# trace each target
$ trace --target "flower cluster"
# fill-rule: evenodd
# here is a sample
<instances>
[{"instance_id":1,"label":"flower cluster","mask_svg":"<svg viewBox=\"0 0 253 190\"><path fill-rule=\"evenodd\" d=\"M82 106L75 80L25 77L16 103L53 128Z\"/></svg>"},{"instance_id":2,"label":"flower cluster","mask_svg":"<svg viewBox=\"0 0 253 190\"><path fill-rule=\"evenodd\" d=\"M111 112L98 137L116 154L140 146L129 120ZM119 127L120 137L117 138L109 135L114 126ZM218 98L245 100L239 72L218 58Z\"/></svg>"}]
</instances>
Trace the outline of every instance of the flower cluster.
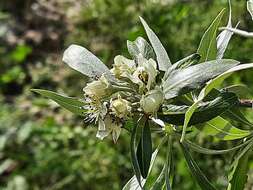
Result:
<instances>
[{"instance_id":1,"label":"flower cluster","mask_svg":"<svg viewBox=\"0 0 253 190\"><path fill-rule=\"evenodd\" d=\"M150 116L154 116L162 104L164 99L164 96L159 86L156 82L156 77L158 74L157 65L156 61L151 58L147 59L140 53L136 58L132 60L120 55L115 57L113 67L110 71L110 78L108 75L104 74L99 78L87 84L83 89L86 101L89 104L85 106L89 110L86 116L86 121L98 123L98 131L96 136L101 139L111 134L114 142L116 142L120 134L122 126L126 120L132 117L134 113L145 114Z\"/></svg>"}]
</instances>

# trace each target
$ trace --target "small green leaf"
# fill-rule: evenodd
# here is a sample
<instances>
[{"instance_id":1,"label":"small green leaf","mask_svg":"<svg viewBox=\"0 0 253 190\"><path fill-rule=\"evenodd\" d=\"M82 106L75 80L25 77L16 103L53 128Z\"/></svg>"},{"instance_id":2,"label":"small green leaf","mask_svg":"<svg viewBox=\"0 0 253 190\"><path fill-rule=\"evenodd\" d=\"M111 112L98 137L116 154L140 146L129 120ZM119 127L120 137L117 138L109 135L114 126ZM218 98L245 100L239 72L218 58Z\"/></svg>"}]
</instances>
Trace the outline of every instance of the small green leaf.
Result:
<instances>
[{"instance_id":1,"label":"small green leaf","mask_svg":"<svg viewBox=\"0 0 253 190\"><path fill-rule=\"evenodd\" d=\"M51 91L40 89L31 89L31 91L35 92L50 99L54 101L64 108L70 111L75 114L79 115L83 115L87 110L83 109L83 107L85 104L85 103L78 100L74 98L65 96Z\"/></svg>"},{"instance_id":2,"label":"small green leaf","mask_svg":"<svg viewBox=\"0 0 253 190\"><path fill-rule=\"evenodd\" d=\"M202 190L216 190L216 188L212 185L204 174L200 169L197 164L193 159L188 149L187 145L183 144L181 144L181 147L183 151L184 155L191 173L198 183Z\"/></svg>"},{"instance_id":3,"label":"small green leaf","mask_svg":"<svg viewBox=\"0 0 253 190\"><path fill-rule=\"evenodd\" d=\"M152 155L152 144L151 133L148 120L147 120L142 128L142 133L137 150L137 156L140 169L143 179L147 177L150 165L150 163Z\"/></svg>"},{"instance_id":4,"label":"small green leaf","mask_svg":"<svg viewBox=\"0 0 253 190\"><path fill-rule=\"evenodd\" d=\"M198 48L197 53L199 53L201 57L200 62L205 62L209 60L213 60L216 59L217 52L216 41L216 35L218 27L220 23L222 17L224 13L224 9L223 9L214 20L204 34L202 38Z\"/></svg>"},{"instance_id":5,"label":"small green leaf","mask_svg":"<svg viewBox=\"0 0 253 190\"><path fill-rule=\"evenodd\" d=\"M141 22L144 27L145 30L151 44L155 52L158 64L159 70L163 71L167 71L167 69L171 66L171 62L167 53L165 49L160 41L156 35L148 25L145 20L141 17L140 18Z\"/></svg>"},{"instance_id":6,"label":"small green leaf","mask_svg":"<svg viewBox=\"0 0 253 190\"><path fill-rule=\"evenodd\" d=\"M127 45L128 51L133 58L136 59L138 56L140 54L147 59L149 59L151 58L155 60L155 54L152 47L150 45L144 38L140 37L138 37L135 41L131 42L132 41L127 41Z\"/></svg>"},{"instance_id":7,"label":"small green leaf","mask_svg":"<svg viewBox=\"0 0 253 190\"><path fill-rule=\"evenodd\" d=\"M163 85L163 90L165 94L165 98L168 99L174 98L180 95L185 94L189 92L194 90L199 89L205 85L208 81L218 76L234 67L239 64L239 62L234 60L226 59L222 59L220 60L216 60L203 63L191 66L184 69L180 69L174 72L173 73L167 80L163 82L162 87Z\"/></svg>"},{"instance_id":8,"label":"small green leaf","mask_svg":"<svg viewBox=\"0 0 253 190\"><path fill-rule=\"evenodd\" d=\"M250 131L244 130L239 129L230 124L229 122L221 117L217 117L202 125L199 125L198 127L204 134L214 136L219 139L222 140L231 140L240 139L250 135Z\"/></svg>"}]
</instances>

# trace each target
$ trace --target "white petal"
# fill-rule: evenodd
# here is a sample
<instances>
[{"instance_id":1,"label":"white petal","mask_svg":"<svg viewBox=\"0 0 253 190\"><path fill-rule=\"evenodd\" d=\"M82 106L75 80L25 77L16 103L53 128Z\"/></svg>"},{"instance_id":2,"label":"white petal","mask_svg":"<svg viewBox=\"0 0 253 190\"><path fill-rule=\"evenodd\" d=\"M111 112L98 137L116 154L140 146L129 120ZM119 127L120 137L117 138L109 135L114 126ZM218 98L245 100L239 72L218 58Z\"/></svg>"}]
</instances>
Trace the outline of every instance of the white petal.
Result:
<instances>
[{"instance_id":1,"label":"white petal","mask_svg":"<svg viewBox=\"0 0 253 190\"><path fill-rule=\"evenodd\" d=\"M154 117L150 118L153 119L151 120L162 127L165 127L165 123L161 120L159 119L155 119Z\"/></svg>"},{"instance_id":2,"label":"white petal","mask_svg":"<svg viewBox=\"0 0 253 190\"><path fill-rule=\"evenodd\" d=\"M121 131L121 127L116 127L118 128L114 128L114 130L112 132L112 136L114 143L116 143L120 135Z\"/></svg>"},{"instance_id":3,"label":"white petal","mask_svg":"<svg viewBox=\"0 0 253 190\"><path fill-rule=\"evenodd\" d=\"M99 118L98 123L98 130L101 131L105 131L106 130L105 123L101 118Z\"/></svg>"},{"instance_id":4,"label":"white petal","mask_svg":"<svg viewBox=\"0 0 253 190\"><path fill-rule=\"evenodd\" d=\"M98 130L96 136L98 138L101 140L102 140L109 135L109 131L105 130Z\"/></svg>"}]
</instances>

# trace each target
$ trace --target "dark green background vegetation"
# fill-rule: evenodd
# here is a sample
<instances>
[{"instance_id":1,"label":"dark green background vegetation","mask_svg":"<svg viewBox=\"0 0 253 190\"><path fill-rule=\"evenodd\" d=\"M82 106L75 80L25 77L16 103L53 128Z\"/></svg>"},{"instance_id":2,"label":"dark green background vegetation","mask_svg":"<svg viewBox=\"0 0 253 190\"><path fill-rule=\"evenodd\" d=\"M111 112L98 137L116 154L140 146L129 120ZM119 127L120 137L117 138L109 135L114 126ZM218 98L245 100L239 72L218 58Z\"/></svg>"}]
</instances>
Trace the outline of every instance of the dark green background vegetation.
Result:
<instances>
[{"instance_id":1,"label":"dark green background vegetation","mask_svg":"<svg viewBox=\"0 0 253 190\"><path fill-rule=\"evenodd\" d=\"M144 31L140 24L138 16L143 16L160 38L167 50L172 62L195 52L204 31L222 8L227 7L227 0L140 0L136 1L126 0L17 0L0 0L0 189L14 190L37 189L49 190L62 189L82 189L89 190L112 189L120 189L132 174L129 151L129 136L125 131L115 145L109 137L103 142L95 138L96 129L91 127L85 127L82 118L75 117L52 102L30 92L30 88L42 88L62 92L74 96L82 97L82 89L85 85L87 79L62 63L61 58L63 50L73 42L88 48L104 61L108 66L112 64L113 57L119 53L128 56L126 46L126 39L133 40L140 35L145 37ZM228 169L229 163L225 156L204 156L195 154L199 164L221 190L226 184L224 176ZM242 62L253 62L253 40L234 36L224 57L236 59ZM199 189L188 172L182 154L179 150L175 158L177 162L176 167L175 190ZM233 23L240 21L240 28L247 30L253 30L253 22L246 10L246 3L242 0L232 0L233 8ZM247 84L252 90L253 86L253 70L233 75L229 82ZM252 159L248 188L251 189L253 184L253 161ZM199 143L210 148L210 142L216 140L199 138ZM222 22L225 26L227 17L227 12ZM163 162L162 157L157 162ZM253 119L252 113L248 118Z\"/></svg>"}]
</instances>

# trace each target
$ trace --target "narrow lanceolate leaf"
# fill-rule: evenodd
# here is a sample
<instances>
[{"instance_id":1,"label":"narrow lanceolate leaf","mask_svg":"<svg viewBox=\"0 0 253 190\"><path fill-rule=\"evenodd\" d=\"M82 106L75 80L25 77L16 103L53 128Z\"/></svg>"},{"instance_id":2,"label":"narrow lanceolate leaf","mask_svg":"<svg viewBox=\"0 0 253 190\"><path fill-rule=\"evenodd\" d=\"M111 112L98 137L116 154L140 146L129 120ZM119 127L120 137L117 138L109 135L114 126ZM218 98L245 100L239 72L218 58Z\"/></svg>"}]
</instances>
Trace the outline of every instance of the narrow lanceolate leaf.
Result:
<instances>
[{"instance_id":1,"label":"narrow lanceolate leaf","mask_svg":"<svg viewBox=\"0 0 253 190\"><path fill-rule=\"evenodd\" d=\"M200 146L196 144L191 142L191 141L185 139L184 142L190 149L196 152L203 154L214 155L221 154L225 154L239 149L246 146L247 145L252 141L248 140L233 147L233 148L221 150L217 150L205 148Z\"/></svg>"},{"instance_id":2,"label":"narrow lanceolate leaf","mask_svg":"<svg viewBox=\"0 0 253 190\"><path fill-rule=\"evenodd\" d=\"M144 19L140 17L140 19L148 37L151 44L155 52L158 64L158 66L159 70L163 71L167 71L167 69L171 66L171 62L167 53L165 49L160 41L156 35L148 25Z\"/></svg>"},{"instance_id":3,"label":"narrow lanceolate leaf","mask_svg":"<svg viewBox=\"0 0 253 190\"><path fill-rule=\"evenodd\" d=\"M155 60L155 54L152 47L150 45L144 38L140 37L139 37L134 41L127 41L127 46L129 54L135 59L137 59L138 55L140 54L147 59L149 59L151 58Z\"/></svg>"},{"instance_id":4,"label":"narrow lanceolate leaf","mask_svg":"<svg viewBox=\"0 0 253 190\"><path fill-rule=\"evenodd\" d=\"M249 155L252 152L250 151L249 151L238 161L236 166L234 166L233 176L229 184L228 190L244 190L248 177L247 175L249 166L248 167Z\"/></svg>"},{"instance_id":5,"label":"narrow lanceolate leaf","mask_svg":"<svg viewBox=\"0 0 253 190\"><path fill-rule=\"evenodd\" d=\"M78 45L70 45L65 51L63 57L63 61L69 65L67 66L69 66L75 70L87 76L95 79L100 77L100 76L105 73L110 79L112 77L110 73L110 71L104 63L87 49Z\"/></svg>"},{"instance_id":6,"label":"narrow lanceolate leaf","mask_svg":"<svg viewBox=\"0 0 253 190\"><path fill-rule=\"evenodd\" d=\"M148 120L147 120L142 128L142 133L139 144L137 150L137 157L141 173L142 177L145 178L147 177L150 165L152 154L152 144L151 133Z\"/></svg>"},{"instance_id":7,"label":"narrow lanceolate leaf","mask_svg":"<svg viewBox=\"0 0 253 190\"><path fill-rule=\"evenodd\" d=\"M197 164L192 157L188 149L187 145L183 144L181 144L181 147L183 151L185 159L186 159L188 166L191 172L191 173L198 183L202 190L217 190L210 182L198 166Z\"/></svg>"},{"instance_id":8,"label":"narrow lanceolate leaf","mask_svg":"<svg viewBox=\"0 0 253 190\"><path fill-rule=\"evenodd\" d=\"M249 156L252 152L253 140L251 139L253 138L249 139L250 143L239 151L235 157L234 161L232 164L232 169L230 174L229 175L229 184L227 190L243 190L247 181L248 165L248 158Z\"/></svg>"},{"instance_id":9,"label":"narrow lanceolate leaf","mask_svg":"<svg viewBox=\"0 0 253 190\"><path fill-rule=\"evenodd\" d=\"M238 108L239 107L233 107L235 108L231 108L222 114L221 116L225 118L228 118L237 122L244 125L248 126L253 127L253 123L250 122Z\"/></svg>"},{"instance_id":10,"label":"narrow lanceolate leaf","mask_svg":"<svg viewBox=\"0 0 253 190\"><path fill-rule=\"evenodd\" d=\"M250 131L244 130L239 129L235 127L230 123L226 120L221 117L217 117L208 122L203 125L198 126L198 130L199 129L206 135L210 135L215 137L221 140L231 140L240 139L246 137L250 135Z\"/></svg>"},{"instance_id":11,"label":"narrow lanceolate leaf","mask_svg":"<svg viewBox=\"0 0 253 190\"><path fill-rule=\"evenodd\" d=\"M189 122L189 125L194 125L196 124L203 123L212 119L229 110L234 106L239 103L238 97L233 93L229 92L221 92L215 99L210 101L199 103ZM159 118L165 122L171 124L178 125L182 125L184 124L185 116L186 111L189 109L189 106L183 105L174 105L168 104L170 105L164 105L162 110L163 110L162 114L158 114Z\"/></svg>"},{"instance_id":12,"label":"narrow lanceolate leaf","mask_svg":"<svg viewBox=\"0 0 253 190\"><path fill-rule=\"evenodd\" d=\"M140 124L142 119L141 117L137 123L135 121L135 125L133 127L131 135L130 149L131 155L131 161L135 175L136 178L140 188L142 189L142 181L140 167L138 162L137 153L136 155L137 133L138 130L136 129L141 126L139 126Z\"/></svg>"},{"instance_id":13,"label":"narrow lanceolate leaf","mask_svg":"<svg viewBox=\"0 0 253 190\"><path fill-rule=\"evenodd\" d=\"M150 164L149 173L147 179L141 178L141 183L145 190L146 189L151 189L150 184L152 184L153 180L153 178L150 174L156 159L158 153L160 149L165 142L167 138L168 137L164 137L161 142L156 149L152 154L152 156ZM140 186L137 179L135 175L125 184L125 185L122 190L142 190L142 187L140 187ZM143 185L145 184L145 186Z\"/></svg>"},{"instance_id":14,"label":"narrow lanceolate leaf","mask_svg":"<svg viewBox=\"0 0 253 190\"><path fill-rule=\"evenodd\" d=\"M170 180L170 176L172 172L172 144L171 137L168 137L168 145L166 157L166 161L162 170L160 174L156 180L153 184L151 190L159 190L163 189L167 190L171 190Z\"/></svg>"},{"instance_id":15,"label":"narrow lanceolate leaf","mask_svg":"<svg viewBox=\"0 0 253 190\"><path fill-rule=\"evenodd\" d=\"M253 0L248 0L247 3L247 9L250 14L252 18L253 21Z\"/></svg>"},{"instance_id":16,"label":"narrow lanceolate leaf","mask_svg":"<svg viewBox=\"0 0 253 190\"><path fill-rule=\"evenodd\" d=\"M222 59L224 54L226 50L230 40L233 34L233 32L226 30L223 31L218 35L217 40L217 54L216 58L218 59ZM228 1L229 3L229 16L228 20L227 27L232 27L232 11L231 4L230 0ZM237 25L236 28L238 25L237 23Z\"/></svg>"},{"instance_id":17,"label":"narrow lanceolate leaf","mask_svg":"<svg viewBox=\"0 0 253 190\"><path fill-rule=\"evenodd\" d=\"M216 40L216 36L217 30L219 26L221 19L224 13L224 9L223 9L214 20L202 37L201 41L198 48L197 53L199 53L201 57L201 58L200 62L204 62L210 60L216 59L217 51Z\"/></svg>"},{"instance_id":18,"label":"narrow lanceolate leaf","mask_svg":"<svg viewBox=\"0 0 253 190\"><path fill-rule=\"evenodd\" d=\"M224 59L220 60L216 60L210 61L200 64L199 64L175 71L167 80L163 82L163 90L165 94L165 98L168 99L176 97L180 95L185 94L193 90L198 89L202 87L210 80L214 78L239 64L239 62L234 60L228 59Z\"/></svg>"},{"instance_id":19,"label":"narrow lanceolate leaf","mask_svg":"<svg viewBox=\"0 0 253 190\"><path fill-rule=\"evenodd\" d=\"M31 91L35 92L52 100L59 104L61 106L75 114L79 115L83 115L83 114L88 111L82 108L85 104L85 103L74 98L65 96L51 91L39 89L32 89Z\"/></svg>"}]
</instances>

